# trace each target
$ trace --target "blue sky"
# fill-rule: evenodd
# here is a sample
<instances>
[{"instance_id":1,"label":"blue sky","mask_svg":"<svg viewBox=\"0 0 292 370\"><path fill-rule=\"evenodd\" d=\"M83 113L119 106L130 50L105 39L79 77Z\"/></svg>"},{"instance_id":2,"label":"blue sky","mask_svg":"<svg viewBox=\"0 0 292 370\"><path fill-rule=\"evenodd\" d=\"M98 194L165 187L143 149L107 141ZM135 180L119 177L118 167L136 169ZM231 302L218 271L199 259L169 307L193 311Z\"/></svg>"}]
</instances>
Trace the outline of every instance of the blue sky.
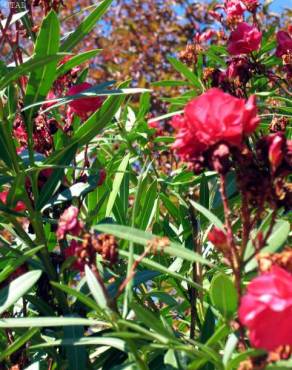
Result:
<instances>
[{"instance_id":1,"label":"blue sky","mask_svg":"<svg viewBox=\"0 0 292 370\"><path fill-rule=\"evenodd\" d=\"M272 10L277 11L281 10L284 6L284 8L288 8L292 9L292 0L275 0L272 5L271 8Z\"/></svg>"}]
</instances>

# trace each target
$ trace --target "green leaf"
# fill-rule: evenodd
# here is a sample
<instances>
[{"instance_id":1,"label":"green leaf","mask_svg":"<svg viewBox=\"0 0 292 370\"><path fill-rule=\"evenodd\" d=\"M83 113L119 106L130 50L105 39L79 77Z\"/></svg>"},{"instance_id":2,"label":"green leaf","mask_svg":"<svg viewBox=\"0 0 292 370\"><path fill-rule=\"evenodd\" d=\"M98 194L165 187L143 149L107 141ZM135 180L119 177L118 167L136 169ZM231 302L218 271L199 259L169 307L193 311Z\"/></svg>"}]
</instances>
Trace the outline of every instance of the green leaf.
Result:
<instances>
[{"instance_id":1,"label":"green leaf","mask_svg":"<svg viewBox=\"0 0 292 370\"><path fill-rule=\"evenodd\" d=\"M4 288L0 292L0 315L5 311L12 305L20 299L25 293L31 289L40 277L43 271L40 270L35 270L26 273L14 280Z\"/></svg>"},{"instance_id":2,"label":"green leaf","mask_svg":"<svg viewBox=\"0 0 292 370\"><path fill-rule=\"evenodd\" d=\"M202 86L197 76L184 64L180 61L175 58L171 57L167 57L168 60L174 68L186 78L191 84L200 89L202 89Z\"/></svg>"},{"instance_id":3,"label":"green leaf","mask_svg":"<svg viewBox=\"0 0 292 370\"><path fill-rule=\"evenodd\" d=\"M109 309L106 296L104 291L101 285L93 273L87 265L85 267L85 274L87 283L91 293L93 296L99 307L104 310L109 311Z\"/></svg>"},{"instance_id":4,"label":"green leaf","mask_svg":"<svg viewBox=\"0 0 292 370\"><path fill-rule=\"evenodd\" d=\"M111 234L119 238L121 238L137 244L146 245L150 242L161 238L149 232L142 231L135 228L121 225L111 224L100 224L95 226L95 229L105 233ZM172 242L171 241L169 245L162 248L164 254L170 255L175 257L179 257L190 262L196 262L210 266L214 267L211 262L205 259L198 254L181 246L180 244Z\"/></svg>"},{"instance_id":5,"label":"green leaf","mask_svg":"<svg viewBox=\"0 0 292 370\"><path fill-rule=\"evenodd\" d=\"M65 349L66 353L66 356L68 360L68 368L71 370L77 370L84 369L86 368L87 356L86 349L84 346L80 347L72 345L68 345ZM64 341L68 340L72 340L74 342L78 341L84 334L84 328L81 326L66 326L68 327L64 327Z\"/></svg>"},{"instance_id":6,"label":"green leaf","mask_svg":"<svg viewBox=\"0 0 292 370\"><path fill-rule=\"evenodd\" d=\"M133 302L132 301L131 305L138 319L139 320L145 324L154 331L168 339L172 340L175 338L173 333L167 330L159 319L159 315L155 314L148 309L145 308Z\"/></svg>"},{"instance_id":7,"label":"green leaf","mask_svg":"<svg viewBox=\"0 0 292 370\"><path fill-rule=\"evenodd\" d=\"M40 367L40 362L38 361L36 362L35 362L24 369L25 370L38 370L42 369Z\"/></svg>"},{"instance_id":8,"label":"green leaf","mask_svg":"<svg viewBox=\"0 0 292 370\"><path fill-rule=\"evenodd\" d=\"M238 299L237 292L235 288L233 283L230 278L222 273L217 273L213 278L211 282L210 291L210 296L212 303L215 307L226 319L230 319L233 316L237 309L238 303Z\"/></svg>"},{"instance_id":9,"label":"green leaf","mask_svg":"<svg viewBox=\"0 0 292 370\"><path fill-rule=\"evenodd\" d=\"M65 169L61 168L69 165L73 159L77 150L77 144L73 145L70 145L60 158L56 159L54 164L60 166L60 168L56 168L48 179L43 187L38 199L36 203L36 209L41 210L48 202L56 190L64 174ZM53 158L49 157L48 163Z\"/></svg>"},{"instance_id":10,"label":"green leaf","mask_svg":"<svg viewBox=\"0 0 292 370\"><path fill-rule=\"evenodd\" d=\"M54 205L60 204L71 200L74 198L77 198L84 197L90 192L97 188L100 176L98 175L94 175L96 176L89 176L86 183L82 182L78 182L73 185L69 188L60 193L46 204L43 208L42 210L44 210Z\"/></svg>"},{"instance_id":11,"label":"green leaf","mask_svg":"<svg viewBox=\"0 0 292 370\"><path fill-rule=\"evenodd\" d=\"M16 318L0 319L0 328L16 328L39 327L59 327L76 325L85 326L92 326L97 325L102 323L96 320L79 318L59 317L32 317L30 318Z\"/></svg>"},{"instance_id":12,"label":"green leaf","mask_svg":"<svg viewBox=\"0 0 292 370\"><path fill-rule=\"evenodd\" d=\"M138 88L118 89L120 88L112 89L106 89L102 86L106 86L112 85L115 81L109 81L92 87L83 92L74 95L66 96L59 98L55 98L53 99L40 101L27 106L22 109L22 112L26 111L33 107L37 107L49 102L54 104L41 111L45 113L54 109L60 106L63 106L75 100L77 100L90 97L90 98L95 97L114 96L112 95L118 96L129 95L141 93L149 92L150 90L142 88Z\"/></svg>"},{"instance_id":13,"label":"green leaf","mask_svg":"<svg viewBox=\"0 0 292 370\"><path fill-rule=\"evenodd\" d=\"M253 357L265 355L265 352L261 350L249 349L244 352L236 355L234 358L229 361L226 367L226 370L237 370L240 363L249 358L249 357Z\"/></svg>"},{"instance_id":14,"label":"green leaf","mask_svg":"<svg viewBox=\"0 0 292 370\"><path fill-rule=\"evenodd\" d=\"M285 361L283 360L281 361L279 361L273 364L268 365L266 369L269 370L284 370L291 369L292 367L292 360Z\"/></svg>"},{"instance_id":15,"label":"green leaf","mask_svg":"<svg viewBox=\"0 0 292 370\"><path fill-rule=\"evenodd\" d=\"M233 333L231 333L228 338L224 349L223 362L225 366L226 366L228 362L232 357L233 354L236 349L238 342L238 337Z\"/></svg>"},{"instance_id":16,"label":"green leaf","mask_svg":"<svg viewBox=\"0 0 292 370\"><path fill-rule=\"evenodd\" d=\"M33 70L38 69L41 67L43 67L47 64L61 59L67 54L61 53L57 53L59 54L44 56L36 56L22 64L16 67L15 67L3 77L0 80L0 90L1 90L8 86L11 82L24 75L27 74Z\"/></svg>"},{"instance_id":17,"label":"green leaf","mask_svg":"<svg viewBox=\"0 0 292 370\"><path fill-rule=\"evenodd\" d=\"M148 258L143 258L143 259L140 263L141 265L156 271L158 271L164 274L166 274L178 280L184 281L188 283L191 286L197 289L203 289L203 287L193 281L193 280L186 277L178 273L171 271L167 266L163 266L163 265ZM119 253L122 257L127 257L127 259L130 255L128 251L120 250ZM135 260L139 257L138 255L134 254L133 256Z\"/></svg>"},{"instance_id":18,"label":"green leaf","mask_svg":"<svg viewBox=\"0 0 292 370\"><path fill-rule=\"evenodd\" d=\"M126 96L122 95L120 96L111 96L103 103L102 107L98 110L86 121L79 128L76 132L72 139L72 142L77 142L79 146L87 145L95 136L99 134L101 130L107 126L110 121L111 121L123 102ZM123 88L127 86L128 82L125 82L118 87Z\"/></svg>"},{"instance_id":19,"label":"green leaf","mask_svg":"<svg viewBox=\"0 0 292 370\"><path fill-rule=\"evenodd\" d=\"M57 68L56 74L56 78L57 78L63 75L67 72L69 71L76 66L78 66L90 59L93 58L101 52L101 49L94 49L96 50L92 50L81 53L75 56L74 56L65 63L61 65Z\"/></svg>"},{"instance_id":20,"label":"green leaf","mask_svg":"<svg viewBox=\"0 0 292 370\"><path fill-rule=\"evenodd\" d=\"M3 360L11 355L19 349L24 345L37 333L39 329L37 328L31 328L22 335L16 339L13 343L9 345L9 347L0 354L0 361L4 361Z\"/></svg>"},{"instance_id":21,"label":"green leaf","mask_svg":"<svg viewBox=\"0 0 292 370\"><path fill-rule=\"evenodd\" d=\"M9 26L10 26L19 20L25 15L28 13L28 10L24 10L26 11L18 12L12 15L11 19L9 19ZM1 25L2 23L3 28L5 28L8 20L6 17L5 19L1 20Z\"/></svg>"},{"instance_id":22,"label":"green leaf","mask_svg":"<svg viewBox=\"0 0 292 370\"><path fill-rule=\"evenodd\" d=\"M278 220L275 225L272 233L267 241L267 245L261 251L261 253L275 253L286 241L289 235L290 231L290 222L283 220ZM255 258L246 264L245 268L245 272L249 272L253 270L257 267L257 262ZM245 255L245 260L249 258L254 252L254 248L251 241L248 244Z\"/></svg>"},{"instance_id":23,"label":"green leaf","mask_svg":"<svg viewBox=\"0 0 292 370\"><path fill-rule=\"evenodd\" d=\"M47 95L55 78L57 61L55 60L40 67L32 69L27 86L24 102L24 106L30 105L44 99ZM41 27L36 43L35 50L35 56L44 57L56 54L59 49L60 29L58 17L54 11L50 11L49 13L43 21ZM26 115L30 130L32 130L32 116L35 110L36 109L30 109Z\"/></svg>"},{"instance_id":24,"label":"green leaf","mask_svg":"<svg viewBox=\"0 0 292 370\"><path fill-rule=\"evenodd\" d=\"M23 264L43 248L45 247L43 246L40 246L33 248L25 252L17 258L13 259L7 263L5 267L0 273L0 283L4 281L8 276L20 266Z\"/></svg>"},{"instance_id":25,"label":"green leaf","mask_svg":"<svg viewBox=\"0 0 292 370\"><path fill-rule=\"evenodd\" d=\"M37 345L31 346L31 349L35 349L42 348L58 346L86 346L90 345L99 346L107 346L116 348L121 351L127 352L128 350L127 346L125 341L122 340L117 338L103 337L84 337L77 340L70 339L56 340L51 342L39 344Z\"/></svg>"},{"instance_id":26,"label":"green leaf","mask_svg":"<svg viewBox=\"0 0 292 370\"><path fill-rule=\"evenodd\" d=\"M151 85L153 86L162 87L166 87L183 86L188 86L193 85L190 83L185 81L173 80L161 80L163 81L152 82Z\"/></svg>"},{"instance_id":27,"label":"green leaf","mask_svg":"<svg viewBox=\"0 0 292 370\"><path fill-rule=\"evenodd\" d=\"M122 160L117 170L117 172L114 179L113 184L112 190L109 196L108 202L107 205L105 218L110 216L117 196L121 186L122 181L124 177L129 161L130 157L130 153L129 152Z\"/></svg>"},{"instance_id":28,"label":"green leaf","mask_svg":"<svg viewBox=\"0 0 292 370\"><path fill-rule=\"evenodd\" d=\"M224 226L220 219L206 208L200 204L192 200L190 200L191 205L198 211L203 215L213 224L219 228L219 229L224 230Z\"/></svg>"},{"instance_id":29,"label":"green leaf","mask_svg":"<svg viewBox=\"0 0 292 370\"><path fill-rule=\"evenodd\" d=\"M79 25L66 39L62 44L60 50L63 51L71 51L84 37L88 35L96 25L97 21L101 18L111 4L113 0L103 0L89 15L89 16L84 19Z\"/></svg>"},{"instance_id":30,"label":"green leaf","mask_svg":"<svg viewBox=\"0 0 292 370\"><path fill-rule=\"evenodd\" d=\"M146 230L151 223L151 222L153 218L153 213L154 213L157 206L157 181L154 181L147 190L146 192L143 206L141 210L141 215L139 220L138 225L142 230Z\"/></svg>"},{"instance_id":31,"label":"green leaf","mask_svg":"<svg viewBox=\"0 0 292 370\"><path fill-rule=\"evenodd\" d=\"M78 300L91 309L96 311L99 307L95 302L95 301L88 297L84 294L77 290L69 287L65 285L56 283L55 282L51 282L52 285L57 288L70 295L77 298Z\"/></svg>"},{"instance_id":32,"label":"green leaf","mask_svg":"<svg viewBox=\"0 0 292 370\"><path fill-rule=\"evenodd\" d=\"M208 180L207 178L203 173L200 185L200 204L207 209L209 209L209 193Z\"/></svg>"}]
</instances>

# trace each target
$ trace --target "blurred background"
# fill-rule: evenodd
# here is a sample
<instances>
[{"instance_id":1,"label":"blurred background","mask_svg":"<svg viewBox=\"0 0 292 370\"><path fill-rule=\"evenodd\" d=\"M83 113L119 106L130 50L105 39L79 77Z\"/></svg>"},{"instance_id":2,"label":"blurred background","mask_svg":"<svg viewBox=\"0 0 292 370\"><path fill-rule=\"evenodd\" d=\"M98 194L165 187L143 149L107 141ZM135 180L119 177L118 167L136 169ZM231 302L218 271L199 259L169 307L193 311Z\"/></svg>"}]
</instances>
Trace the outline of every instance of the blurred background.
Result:
<instances>
[{"instance_id":1,"label":"blurred background","mask_svg":"<svg viewBox=\"0 0 292 370\"><path fill-rule=\"evenodd\" d=\"M214 17L209 14L218 3L224 4L223 0L219 1L169 0L114 0L113 4L94 30L76 50L78 52L98 48L103 49L102 53L91 62L89 70L89 79L96 83L110 79L121 81L131 78L133 86L150 87L153 82L164 80L177 80L177 75L167 61L167 55L182 55L188 45L197 43L195 37L211 29L217 33L206 42L217 44L225 43L228 36L221 32L222 27L220 22L214 21ZM52 1L58 4L63 35L76 28L82 18L90 12L92 4L97 4L95 0L32 0L0 0L2 15L4 19L10 5L17 3L24 4L29 10L35 24L40 24L44 15L45 3ZM257 17L259 24L264 25L274 25L276 29L287 26L292 16L292 0L261 1ZM0 46L1 59L6 62L11 60L11 49L2 38ZM24 54L29 49L29 40L23 39ZM172 89L164 89L163 96L172 96ZM247 13L247 21L252 21L251 14ZM155 93L152 102L155 106ZM162 95L158 91L156 95Z\"/></svg>"}]
</instances>

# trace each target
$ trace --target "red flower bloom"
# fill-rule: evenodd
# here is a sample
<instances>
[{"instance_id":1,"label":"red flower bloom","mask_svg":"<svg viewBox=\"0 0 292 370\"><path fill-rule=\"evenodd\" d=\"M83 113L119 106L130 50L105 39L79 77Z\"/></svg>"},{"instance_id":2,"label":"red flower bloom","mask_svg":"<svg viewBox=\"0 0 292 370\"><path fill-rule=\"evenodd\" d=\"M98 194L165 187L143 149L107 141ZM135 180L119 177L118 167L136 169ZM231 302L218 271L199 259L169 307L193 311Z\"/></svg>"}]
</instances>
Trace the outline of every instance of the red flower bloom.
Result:
<instances>
[{"instance_id":1,"label":"red flower bloom","mask_svg":"<svg viewBox=\"0 0 292 370\"><path fill-rule=\"evenodd\" d=\"M288 32L283 31L279 31L277 34L277 41L278 45L276 51L276 56L280 58L284 55L287 54L292 53L292 39Z\"/></svg>"},{"instance_id":2,"label":"red flower bloom","mask_svg":"<svg viewBox=\"0 0 292 370\"><path fill-rule=\"evenodd\" d=\"M232 55L247 54L251 52L259 49L261 42L262 37L262 33L254 26L252 26L244 22L242 22L237 26L236 30L232 31L228 43L228 52Z\"/></svg>"},{"instance_id":3,"label":"red flower bloom","mask_svg":"<svg viewBox=\"0 0 292 370\"><path fill-rule=\"evenodd\" d=\"M270 272L265 273L252 280L248 287L246 295L242 298L239 310L239 318L242 324L246 325L249 330L249 335L251 343L254 347L271 351L282 345L292 345L292 323L291 319L292 309L292 274L277 266L273 266Z\"/></svg>"},{"instance_id":4,"label":"red flower bloom","mask_svg":"<svg viewBox=\"0 0 292 370\"><path fill-rule=\"evenodd\" d=\"M59 240L64 239L67 233L69 233L76 236L79 235L80 231L81 231L83 226L82 222L78 220L79 209L77 207L71 206L70 207L66 209L60 217L59 220L57 232L57 239Z\"/></svg>"},{"instance_id":5,"label":"red flower bloom","mask_svg":"<svg viewBox=\"0 0 292 370\"><path fill-rule=\"evenodd\" d=\"M26 208L25 203L21 202L23 201L18 201L13 209L13 210L17 212L21 212L25 210ZM0 202L2 202L5 206L7 202L7 198L9 191L7 190L0 192Z\"/></svg>"},{"instance_id":6,"label":"red flower bloom","mask_svg":"<svg viewBox=\"0 0 292 370\"><path fill-rule=\"evenodd\" d=\"M227 0L225 3L225 10L228 18L242 16L246 8L242 1L236 0Z\"/></svg>"},{"instance_id":7,"label":"red flower bloom","mask_svg":"<svg viewBox=\"0 0 292 370\"><path fill-rule=\"evenodd\" d=\"M252 133L256 128L259 122L255 100L255 96L251 96L246 103L244 99L236 98L216 88L212 88L205 93L189 102L184 109L184 116L174 116L171 122L172 126L177 129L176 140L173 147L183 161L191 161L195 159L211 146L218 143L223 142L232 146L241 147L243 136Z\"/></svg>"},{"instance_id":8,"label":"red flower bloom","mask_svg":"<svg viewBox=\"0 0 292 370\"><path fill-rule=\"evenodd\" d=\"M86 98L83 98L75 100L69 103L69 106L73 112L82 118L86 117L90 112L93 112L100 108L103 102L103 98L99 97L90 97ZM92 87L92 85L86 82L80 84L72 87L68 90L67 95L68 96L76 95L83 92L88 89Z\"/></svg>"}]
</instances>

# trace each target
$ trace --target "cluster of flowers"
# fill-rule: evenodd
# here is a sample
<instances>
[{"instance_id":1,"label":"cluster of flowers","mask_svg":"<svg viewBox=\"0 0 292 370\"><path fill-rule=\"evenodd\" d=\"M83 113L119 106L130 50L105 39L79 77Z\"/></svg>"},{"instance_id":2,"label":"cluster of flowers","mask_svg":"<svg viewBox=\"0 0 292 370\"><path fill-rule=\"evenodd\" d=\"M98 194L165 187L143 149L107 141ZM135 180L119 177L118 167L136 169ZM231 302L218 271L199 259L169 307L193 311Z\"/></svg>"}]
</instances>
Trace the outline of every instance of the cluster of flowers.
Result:
<instances>
[{"instance_id":1,"label":"cluster of flowers","mask_svg":"<svg viewBox=\"0 0 292 370\"><path fill-rule=\"evenodd\" d=\"M279 76L255 59L253 53L260 49L262 38L262 33L259 28L258 22L256 16L256 12L259 7L259 2L256 0L247 1L233 0L226 0L223 5L217 4L214 9L209 11L209 15L221 23L222 29L208 29L202 33L197 32L194 38L194 43L187 45L186 49L182 51L180 56L183 61L189 64L196 64L198 53L203 50L207 42L214 42L227 41L227 50L230 56L227 62L227 68L224 70L217 68L206 68L204 72L204 78L206 82L210 82L212 87L219 87L231 93L241 97L245 97L245 85L255 73L265 75L274 86L282 82ZM282 71L286 74L288 81L292 76L292 28L291 26L286 30L279 30L276 36L278 45L274 56L282 59L283 63ZM247 23L244 19L245 10L251 12L253 19L253 24ZM231 29L229 36L223 30L227 27ZM223 14L217 11L223 8Z\"/></svg>"},{"instance_id":2,"label":"cluster of flowers","mask_svg":"<svg viewBox=\"0 0 292 370\"><path fill-rule=\"evenodd\" d=\"M118 246L115 238L111 235L86 232L83 222L78 218L79 214L79 209L74 206L70 206L64 211L60 217L56 234L58 240L61 245L67 244L66 239L67 235L71 235L75 239L71 239L70 243L64 248L61 247L63 255L67 259L73 256L74 260L73 268L83 273L85 265L89 265L96 272L96 254L100 254L104 261L114 266L118 260Z\"/></svg>"},{"instance_id":3,"label":"cluster of flowers","mask_svg":"<svg viewBox=\"0 0 292 370\"><path fill-rule=\"evenodd\" d=\"M291 208L292 204L292 192L291 185L286 182L286 178L292 171L292 141L285 138L284 132L273 133L260 138L255 145L255 149L249 149L244 140L257 129L260 121L257 111L255 96L251 96L247 101L230 95L217 88L212 88L186 105L183 116L175 116L172 120L173 127L177 130L176 139L173 148L182 161L187 162L192 169L197 173L204 168L212 169L224 176L231 168L236 172L238 188L247 200L247 205L252 209L255 205L263 211L265 202L269 202L273 208L283 206ZM253 281L248 289L248 295L242 299L239 316L242 323L248 326L250 330L250 338L253 346L268 349L274 349L280 345L292 344L291 328L284 324L285 317L292 308L291 274L277 266ZM228 261L232 258L227 234L222 230L215 228L209 234L209 240L223 253ZM267 335L273 332L276 324L278 328L279 335ZM283 324L283 331L279 330L279 324ZM260 244L259 249L264 246Z\"/></svg>"},{"instance_id":4,"label":"cluster of flowers","mask_svg":"<svg viewBox=\"0 0 292 370\"><path fill-rule=\"evenodd\" d=\"M225 216L225 231L215 227L209 233L208 239L222 254L233 270L239 295L241 297L241 273L242 259L247 242L252 230L263 215L266 205L275 212L281 207L292 209L292 188L289 178L292 172L292 141L286 138L285 131L288 120L284 118L275 118L270 126L270 133L263 135L253 135L259 126L260 120L257 110L256 99L254 95L247 98L246 85L254 72L266 76L273 84L278 77L259 63L254 53L260 49L262 38L262 33L256 24L256 12L260 2L256 0L247 1L227 0L223 5L215 8L210 14L223 24L223 15L217 12L219 8L223 9L227 17L226 23L231 30L227 43L227 50L230 56L227 69L223 71L214 69L205 70L206 81L211 77L211 88L201 95L190 101L184 108L183 115L174 116L170 122L176 132L176 139L172 148L181 161L186 162L191 170L198 174L205 168L215 170L219 174L222 198ZM269 256L270 266L250 283L245 294L241 299L239 314L240 323L248 328L250 341L253 346L271 351L285 345L292 345L292 328L286 318L292 311L291 269L287 268L291 262L291 248L277 256ZM239 246L233 234L224 186L226 175L229 171L233 171L236 177L238 190L242 197L242 242ZM292 26L287 31L281 30L276 34L277 44L275 56L282 59L287 78L292 78ZM266 243L273 226L265 237L259 231L253 243L258 254ZM218 31L209 30L204 33L196 36L196 44L205 42L214 36L218 36ZM253 26L243 21L244 11L251 11L254 22ZM183 58L196 58L198 46L188 49ZM278 263L284 259L289 259L289 264Z\"/></svg>"},{"instance_id":5,"label":"cluster of flowers","mask_svg":"<svg viewBox=\"0 0 292 370\"><path fill-rule=\"evenodd\" d=\"M45 155L49 155L53 148L54 141L53 136L59 129L66 133L70 133L74 116L79 117L83 122L93 112L100 108L103 102L102 97L85 97L69 101L64 120L64 125L60 125L54 117L46 110L54 106L57 99L63 96L65 91L67 97L78 95L93 87L90 83L86 82L75 84L80 67L75 67L59 77L54 83L53 89L48 94L46 100L41 109L34 118L33 136L34 150ZM25 118L19 111L13 125L13 133L19 144L18 153L20 153L27 147L28 135L26 129ZM59 67L67 62L73 57L67 56L59 63ZM24 89L28 81L24 80ZM20 101L19 105L20 109L22 105Z\"/></svg>"}]
</instances>

